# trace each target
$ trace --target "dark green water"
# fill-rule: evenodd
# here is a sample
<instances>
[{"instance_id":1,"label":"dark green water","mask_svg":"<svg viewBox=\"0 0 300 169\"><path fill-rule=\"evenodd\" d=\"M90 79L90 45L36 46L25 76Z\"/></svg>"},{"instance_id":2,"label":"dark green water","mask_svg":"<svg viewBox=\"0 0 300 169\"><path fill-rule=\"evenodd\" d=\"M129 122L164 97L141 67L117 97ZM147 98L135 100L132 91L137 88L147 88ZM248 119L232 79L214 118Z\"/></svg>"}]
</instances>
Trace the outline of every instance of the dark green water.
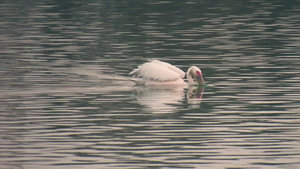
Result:
<instances>
[{"instance_id":1,"label":"dark green water","mask_svg":"<svg viewBox=\"0 0 300 169\"><path fill-rule=\"evenodd\" d=\"M11 1L5 0L0 3L0 168L24 168L28 169L49 168L188 168L215 169L229 168L262 169L298 169L300 164L300 3L296 1L275 1L252 0L246 2L234 0L220 1L156 1L152 0L140 1L101 1L95 0L75 1ZM200 67L209 86L205 88L194 88L186 89L179 87L165 88L136 86L129 79L128 72L149 59L159 59L173 64L186 71L192 64Z\"/></svg>"}]
</instances>

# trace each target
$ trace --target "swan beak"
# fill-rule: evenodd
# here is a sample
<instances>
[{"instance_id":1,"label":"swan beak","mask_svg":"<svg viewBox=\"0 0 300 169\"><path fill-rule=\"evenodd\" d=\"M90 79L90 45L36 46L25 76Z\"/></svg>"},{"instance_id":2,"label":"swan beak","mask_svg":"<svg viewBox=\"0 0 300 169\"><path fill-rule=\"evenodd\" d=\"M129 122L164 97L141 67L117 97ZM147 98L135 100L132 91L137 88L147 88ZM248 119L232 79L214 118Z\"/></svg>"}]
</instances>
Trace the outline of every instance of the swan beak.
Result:
<instances>
[{"instance_id":1,"label":"swan beak","mask_svg":"<svg viewBox=\"0 0 300 169\"><path fill-rule=\"evenodd\" d=\"M204 79L203 78L202 73L197 71L196 74L196 80L199 86L200 85L205 85Z\"/></svg>"}]
</instances>

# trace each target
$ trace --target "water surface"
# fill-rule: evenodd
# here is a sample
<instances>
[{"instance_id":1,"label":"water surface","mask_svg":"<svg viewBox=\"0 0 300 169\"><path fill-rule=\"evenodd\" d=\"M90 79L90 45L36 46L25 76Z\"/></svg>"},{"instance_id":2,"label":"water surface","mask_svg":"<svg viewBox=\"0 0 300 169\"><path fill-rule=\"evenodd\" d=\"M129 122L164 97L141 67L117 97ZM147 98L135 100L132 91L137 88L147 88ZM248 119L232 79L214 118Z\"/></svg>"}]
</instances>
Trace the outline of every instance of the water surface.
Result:
<instances>
[{"instance_id":1,"label":"water surface","mask_svg":"<svg viewBox=\"0 0 300 169\"><path fill-rule=\"evenodd\" d=\"M266 168L271 169L298 168L300 164L300 113L300 65L299 4L295 1L272 1L252 0L247 2L235 1L190 1L181 2L148 0L144 1L62 1L4 1L0 3L0 152L0 168L169 168ZM200 67L209 86L204 88L160 87L151 87L137 86L129 80L128 72L149 59L159 59L177 66L185 71L192 65Z\"/></svg>"}]
</instances>

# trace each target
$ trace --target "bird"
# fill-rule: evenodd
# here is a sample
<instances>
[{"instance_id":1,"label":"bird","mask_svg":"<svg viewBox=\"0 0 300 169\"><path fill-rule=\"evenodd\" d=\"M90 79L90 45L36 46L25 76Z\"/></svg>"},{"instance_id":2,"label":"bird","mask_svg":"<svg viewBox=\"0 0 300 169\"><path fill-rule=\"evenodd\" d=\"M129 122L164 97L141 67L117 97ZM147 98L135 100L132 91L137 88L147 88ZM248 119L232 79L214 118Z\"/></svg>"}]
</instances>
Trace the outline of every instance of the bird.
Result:
<instances>
[{"instance_id":1,"label":"bird","mask_svg":"<svg viewBox=\"0 0 300 169\"><path fill-rule=\"evenodd\" d=\"M187 74L187 78L188 82L186 83L183 78L185 77L185 72L175 66L172 65L166 62L165 62L158 60L152 60L138 66L138 68L130 72L129 75L131 75L135 78L130 79L133 81L137 84L148 85L174 85L172 86L177 85L201 86L205 85L205 83L203 77L202 72L198 67L194 66L192 66L188 69Z\"/></svg>"}]
</instances>

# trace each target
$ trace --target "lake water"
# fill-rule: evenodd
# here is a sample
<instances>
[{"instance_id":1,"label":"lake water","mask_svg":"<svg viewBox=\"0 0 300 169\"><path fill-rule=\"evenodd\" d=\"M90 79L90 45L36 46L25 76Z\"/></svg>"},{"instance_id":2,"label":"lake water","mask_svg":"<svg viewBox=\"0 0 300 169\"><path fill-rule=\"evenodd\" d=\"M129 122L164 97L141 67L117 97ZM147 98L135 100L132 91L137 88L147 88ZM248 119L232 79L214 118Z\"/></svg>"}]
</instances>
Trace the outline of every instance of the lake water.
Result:
<instances>
[{"instance_id":1,"label":"lake water","mask_svg":"<svg viewBox=\"0 0 300 169\"><path fill-rule=\"evenodd\" d=\"M137 1L86 0L62 1L26 1L22 0L14 1L5 0L0 3L0 169L77 168L179 168L220 169L224 168L263 169L299 169L300 163L300 4L295 1L275 1L251 0L246 2L234 0L223 1L195 0L181 1L159 1L155 0ZM208 87L203 88L159 87L137 86L129 80L128 72L150 59L159 59L177 66L185 71L193 64L201 68Z\"/></svg>"}]
</instances>

